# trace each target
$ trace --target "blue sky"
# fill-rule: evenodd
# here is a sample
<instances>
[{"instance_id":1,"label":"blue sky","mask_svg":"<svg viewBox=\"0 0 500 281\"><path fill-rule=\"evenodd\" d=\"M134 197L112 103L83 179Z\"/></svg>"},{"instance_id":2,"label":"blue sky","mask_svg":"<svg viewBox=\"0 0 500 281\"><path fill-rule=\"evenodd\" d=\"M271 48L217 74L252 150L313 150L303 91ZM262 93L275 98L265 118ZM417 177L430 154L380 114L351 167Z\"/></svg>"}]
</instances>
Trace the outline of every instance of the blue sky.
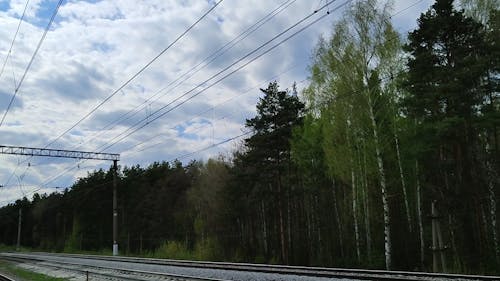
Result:
<instances>
[{"instance_id":1,"label":"blue sky","mask_svg":"<svg viewBox=\"0 0 500 281\"><path fill-rule=\"evenodd\" d=\"M0 130L0 144L42 147L71 126L132 76L213 5L214 1L175 1L155 0L79 1L73 0L64 2L20 90L13 106ZM297 0L254 33L182 83L169 84L285 1L281 0L253 0L243 1L225 0L206 18L141 74L97 111L50 147L55 148L96 151L160 108L241 57L317 8L322 1ZM307 69L313 49L320 35L328 36L332 26L342 13L341 9L225 80L113 146L107 152L122 153L121 165L148 164L154 161L170 160L240 134L244 131L244 120L253 116L260 91L272 80L277 79L282 88L289 88L294 81L304 81L308 75ZM110 167L108 162L92 161L59 160L0 155L0 185L8 185L0 189L0 206L40 188L40 192L52 192L55 186L64 187L93 169ZM58 1L54 0L30 0L25 20L22 24L4 73L0 78L0 110L2 114L13 91L14 82L19 80ZM0 63L4 61L26 1L20 0L0 0ZM416 26L416 18L432 4L432 0L394 0L394 13L406 9L392 19L396 29L405 34ZM239 142L235 141L191 156L196 159L202 159L222 153L228 154L239 146ZM299 91L308 81L298 84ZM330 10L338 5L339 2L330 5Z\"/></svg>"}]
</instances>

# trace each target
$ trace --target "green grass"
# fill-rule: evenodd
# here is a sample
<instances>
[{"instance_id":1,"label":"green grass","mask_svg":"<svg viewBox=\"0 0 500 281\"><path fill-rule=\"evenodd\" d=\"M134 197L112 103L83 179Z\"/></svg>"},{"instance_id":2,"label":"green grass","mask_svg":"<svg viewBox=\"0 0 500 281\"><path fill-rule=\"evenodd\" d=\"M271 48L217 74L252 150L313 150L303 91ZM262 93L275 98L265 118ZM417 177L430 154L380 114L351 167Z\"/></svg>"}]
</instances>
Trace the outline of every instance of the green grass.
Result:
<instances>
[{"instance_id":1,"label":"green grass","mask_svg":"<svg viewBox=\"0 0 500 281\"><path fill-rule=\"evenodd\" d=\"M45 275L29 271L18 267L10 263L2 261L0 261L0 272L6 273L17 279L18 278L22 280L39 281L65 281L70 279L52 277Z\"/></svg>"},{"instance_id":2,"label":"green grass","mask_svg":"<svg viewBox=\"0 0 500 281\"><path fill-rule=\"evenodd\" d=\"M11 252L18 251L15 245L10 245L0 244L0 252ZM20 247L19 252L29 252L33 250L34 249L24 247Z\"/></svg>"}]
</instances>

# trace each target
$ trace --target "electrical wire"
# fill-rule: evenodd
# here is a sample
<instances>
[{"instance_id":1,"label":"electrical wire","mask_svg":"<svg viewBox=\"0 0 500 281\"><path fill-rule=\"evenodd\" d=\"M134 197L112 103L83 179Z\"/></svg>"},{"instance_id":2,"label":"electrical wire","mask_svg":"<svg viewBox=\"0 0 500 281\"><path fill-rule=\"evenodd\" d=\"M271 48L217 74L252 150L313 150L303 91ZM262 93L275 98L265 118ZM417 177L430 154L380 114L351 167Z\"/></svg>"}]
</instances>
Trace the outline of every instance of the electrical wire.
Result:
<instances>
[{"instance_id":1,"label":"electrical wire","mask_svg":"<svg viewBox=\"0 0 500 281\"><path fill-rule=\"evenodd\" d=\"M77 122L68 129L47 144L42 148L47 148L73 129L86 119L115 95L119 92L133 80L138 76L144 71L160 57L185 35L192 29L202 20L216 8L223 0L220 0L207 11L196 21L187 29L165 48L137 72L116 90L95 107L88 113ZM55 16L59 7L63 0L60 0L56 10L52 17L50 22L46 29L47 32ZM9 109L14 99L17 92L17 89L9 104ZM8 109L3 116L2 123L8 111ZM24 161L27 161L33 157L31 156ZM44 38L46 33L45 32L42 38ZM17 166L13 173L17 170ZM8 182L10 182L11 175ZM2 124L0 121L0 126Z\"/></svg>"},{"instance_id":2,"label":"electrical wire","mask_svg":"<svg viewBox=\"0 0 500 281\"><path fill-rule=\"evenodd\" d=\"M115 141L116 137L111 140L111 144L100 146L100 152L105 151L115 144L121 141L141 129L179 107L183 104L204 92L215 85L242 69L254 61L273 50L282 44L316 23L330 15L330 12L325 14L301 28L279 42L269 48L265 51L239 67L220 78L200 91L191 96L187 99L176 105L167 111L162 113L151 120L147 122ZM286 33L301 23L310 18L318 12L325 8L330 4L337 0L330 1L320 8L299 21L263 44L243 57L241 59L222 70L213 76L174 100L178 100L193 91L197 88L213 79L234 65L255 53L259 50L268 45L277 38ZM61 174L50 180L49 183L61 177L65 173L71 170L75 169L75 167L67 169ZM335 8L333 11L337 10L353 0L347 0ZM165 108L174 102L172 102L157 110L154 114ZM143 122L146 118L140 121ZM120 137L123 133L117 136Z\"/></svg>"},{"instance_id":3,"label":"electrical wire","mask_svg":"<svg viewBox=\"0 0 500 281\"><path fill-rule=\"evenodd\" d=\"M46 27L42 36L39 41L31 58L13 94L0 122L0 127L1 127L15 99L15 98L19 91L26 77L27 73L28 73L37 54L40 49L43 42L56 16L62 3L65 0L59 0L59 1L51 17L49 22Z\"/></svg>"},{"instance_id":4,"label":"electrical wire","mask_svg":"<svg viewBox=\"0 0 500 281\"><path fill-rule=\"evenodd\" d=\"M44 148L46 148L53 144L57 141L63 136L69 132L85 120L102 106L114 96L118 93L132 81L142 73L175 44L181 39L201 21L217 7L223 0L220 0L216 3L190 26L172 42L152 59L137 72L124 83L102 101L99 104L86 114L73 125L47 144Z\"/></svg>"},{"instance_id":5,"label":"electrical wire","mask_svg":"<svg viewBox=\"0 0 500 281\"><path fill-rule=\"evenodd\" d=\"M196 115L186 121L180 122L169 128L174 129L178 126L184 123L188 123L193 120L214 109L233 100L242 96L257 88L264 83L268 83L271 82L282 75L294 69L296 65L283 72L270 78L256 84L249 88L245 90L241 91L241 93L215 105ZM158 134L154 136L138 143L124 150L126 154L127 153L140 145L152 140L162 135L163 134ZM298 84L303 83L306 79L303 80L296 83Z\"/></svg>"},{"instance_id":6,"label":"electrical wire","mask_svg":"<svg viewBox=\"0 0 500 281\"><path fill-rule=\"evenodd\" d=\"M229 142L233 140L238 139L242 137L250 134L254 132L252 130L247 132L246 132L236 136L231 137L222 141L208 146L200 149L193 152L188 153L172 159L169 162L186 158L203 151L209 150L210 149L221 145Z\"/></svg>"},{"instance_id":7,"label":"electrical wire","mask_svg":"<svg viewBox=\"0 0 500 281\"><path fill-rule=\"evenodd\" d=\"M209 149L215 146L217 144L213 144L209 146L188 154L183 155L177 158L183 159L181 158L189 157L189 155L191 155L201 151ZM252 131L233 137L230 138L220 142L219 145L241 137L250 133ZM379 79L381 81L394 78L394 75L398 75L405 72L405 70L402 70L397 73L392 75L389 77L387 77ZM406 8L396 13L391 16L391 18L396 15L402 13L400 12L405 11L409 9L410 8ZM417 4L422 1L417 1L417 2L411 5L411 7L415 6ZM399 36L394 37L396 38L394 38L388 40L393 40L399 38ZM347 2L341 5L343 5L351 1L345 1ZM151 122L149 122L145 124L149 124ZM274 46L273 48L277 47L278 46ZM43 188L42 186L39 190ZM203 91L206 90L205 88ZM263 55L262 53L261 56ZM199 94L201 93L196 93Z\"/></svg>"},{"instance_id":8,"label":"electrical wire","mask_svg":"<svg viewBox=\"0 0 500 281\"><path fill-rule=\"evenodd\" d=\"M22 14L20 18L18 23L17 28L14 35L9 49L6 57L3 63L2 68L0 71L0 77L1 77L4 71L7 61L10 57L14 43L16 39L25 15L27 8L29 4L29 0L27 0Z\"/></svg>"},{"instance_id":9,"label":"electrical wire","mask_svg":"<svg viewBox=\"0 0 500 281\"><path fill-rule=\"evenodd\" d=\"M44 186L58 179L68 172L77 168L81 164L88 160L83 159L79 160L77 165L69 167L62 172L44 181L41 185ZM258 85L256 85L244 91L240 94L216 105L212 108L214 108L221 105L226 103L245 94L258 87ZM131 150L146 142L158 137L163 134L158 134L147 140L138 143L124 150L131 151L130 153L135 154L141 151L132 152ZM295 65L285 71L266 80L265 82L269 82L282 75L294 69L297 66ZM173 129L180 124L188 122L194 119L211 110L210 108L205 111L189 119L190 120L180 122L170 128ZM297 83L303 83L307 79L305 79Z\"/></svg>"},{"instance_id":10,"label":"electrical wire","mask_svg":"<svg viewBox=\"0 0 500 281\"><path fill-rule=\"evenodd\" d=\"M282 44L329 15L331 13L327 13L301 28L265 51L222 77L202 90L196 93L167 111L157 116L150 121L148 121L131 132L114 141L117 137L113 138L112 143L108 145L104 144L99 147L100 151L104 151L119 142L158 119L190 100L227 78L248 65L276 48ZM336 0L330 1L319 9L310 14L263 44L238 60L203 82L189 91L180 96L173 101L153 113L153 115L165 108L174 102L194 91L194 90L213 79L225 71L263 48L273 41L303 22L310 18L318 12L327 7L331 3L335 2ZM76 168L74 167L70 167L57 176L45 183L51 182L59 178L64 174ZM335 8L337 10L353 0L348 0ZM137 125L148 118L146 118L135 124ZM123 133L117 136L120 137Z\"/></svg>"},{"instance_id":11,"label":"electrical wire","mask_svg":"<svg viewBox=\"0 0 500 281\"><path fill-rule=\"evenodd\" d=\"M152 103L157 101L161 98L174 90L197 73L205 68L240 42L256 31L266 23L283 11L297 0L289 0L284 2L269 13L246 29L230 41L205 58L203 60L171 82L166 86L159 90L153 95L140 104L139 106L135 107L109 123L98 132L85 142L80 143L79 147L93 140L103 134L103 130L112 130L120 121L127 121L145 108L147 103ZM178 83L167 92L162 94L161 93L163 92L175 83Z\"/></svg>"},{"instance_id":12,"label":"electrical wire","mask_svg":"<svg viewBox=\"0 0 500 281\"><path fill-rule=\"evenodd\" d=\"M158 115L149 120L149 118L145 118L136 123L117 136L110 140L111 144L107 145L102 145L97 149L102 149L99 151L104 151L155 121L169 113L195 97L201 94L250 64L264 55L268 53L303 31L323 19L327 17L330 13L324 15L309 23L282 40L247 62L226 74L209 85L166 111L160 114L160 112L179 100L193 92L198 88L206 84L231 68L240 62L253 55L265 47L278 38L307 20L336 0L332 0L320 8L278 34L260 46L207 79L160 108L153 113L149 117L158 113ZM335 10L339 9L353 0L348 0L335 8ZM146 120L144 124L140 125L140 124Z\"/></svg>"}]
</instances>

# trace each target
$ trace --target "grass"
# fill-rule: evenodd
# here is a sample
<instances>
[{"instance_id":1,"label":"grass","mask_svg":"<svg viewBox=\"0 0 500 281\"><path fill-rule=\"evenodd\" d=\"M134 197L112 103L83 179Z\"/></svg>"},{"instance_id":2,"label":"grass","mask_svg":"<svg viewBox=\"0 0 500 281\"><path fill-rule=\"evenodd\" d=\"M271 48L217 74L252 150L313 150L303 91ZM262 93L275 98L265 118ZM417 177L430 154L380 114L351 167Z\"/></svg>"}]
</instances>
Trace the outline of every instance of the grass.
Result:
<instances>
[{"instance_id":1,"label":"grass","mask_svg":"<svg viewBox=\"0 0 500 281\"><path fill-rule=\"evenodd\" d=\"M2 261L0 261L0 272L3 272L8 274L17 279L18 277L20 280L41 281L65 281L70 279L62 278L58 278L45 275L29 271L18 267L10 263Z\"/></svg>"}]
</instances>

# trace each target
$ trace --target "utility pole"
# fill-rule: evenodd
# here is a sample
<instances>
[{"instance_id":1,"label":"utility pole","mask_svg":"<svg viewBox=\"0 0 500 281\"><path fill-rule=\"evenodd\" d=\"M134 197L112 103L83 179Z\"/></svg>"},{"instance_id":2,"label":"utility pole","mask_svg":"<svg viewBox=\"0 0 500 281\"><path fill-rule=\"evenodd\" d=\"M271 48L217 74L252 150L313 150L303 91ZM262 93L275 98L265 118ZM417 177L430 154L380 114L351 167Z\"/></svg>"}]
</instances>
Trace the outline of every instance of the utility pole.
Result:
<instances>
[{"instance_id":1,"label":"utility pole","mask_svg":"<svg viewBox=\"0 0 500 281\"><path fill-rule=\"evenodd\" d=\"M118 255L117 230L118 213L117 212L117 161L119 160L113 160L113 256L117 256Z\"/></svg>"},{"instance_id":2,"label":"utility pole","mask_svg":"<svg viewBox=\"0 0 500 281\"><path fill-rule=\"evenodd\" d=\"M22 222L22 208L19 209L18 220L18 227L17 238L16 251L19 251L20 249L21 232Z\"/></svg>"},{"instance_id":3,"label":"utility pole","mask_svg":"<svg viewBox=\"0 0 500 281\"><path fill-rule=\"evenodd\" d=\"M117 215L118 217L117 208L117 170L118 168L117 163L120 158L119 154L96 152L81 151L56 149L40 148L28 147L14 146L0 145L0 154L21 155L32 156L64 158L83 159L104 160L113 161L113 235L113 255L118 255L117 230ZM19 218L18 235L17 246L19 250L20 244L21 222L21 216L22 210L19 210Z\"/></svg>"},{"instance_id":4,"label":"utility pole","mask_svg":"<svg viewBox=\"0 0 500 281\"><path fill-rule=\"evenodd\" d=\"M438 211L436 207L436 201L434 200L431 205L432 232L432 241L433 263L433 271L438 272L439 264L438 266L439 260L441 263L442 272L446 272L446 262L444 254L445 247L443 242L439 219L440 217ZM438 258L438 252L440 255L440 260Z\"/></svg>"}]
</instances>

